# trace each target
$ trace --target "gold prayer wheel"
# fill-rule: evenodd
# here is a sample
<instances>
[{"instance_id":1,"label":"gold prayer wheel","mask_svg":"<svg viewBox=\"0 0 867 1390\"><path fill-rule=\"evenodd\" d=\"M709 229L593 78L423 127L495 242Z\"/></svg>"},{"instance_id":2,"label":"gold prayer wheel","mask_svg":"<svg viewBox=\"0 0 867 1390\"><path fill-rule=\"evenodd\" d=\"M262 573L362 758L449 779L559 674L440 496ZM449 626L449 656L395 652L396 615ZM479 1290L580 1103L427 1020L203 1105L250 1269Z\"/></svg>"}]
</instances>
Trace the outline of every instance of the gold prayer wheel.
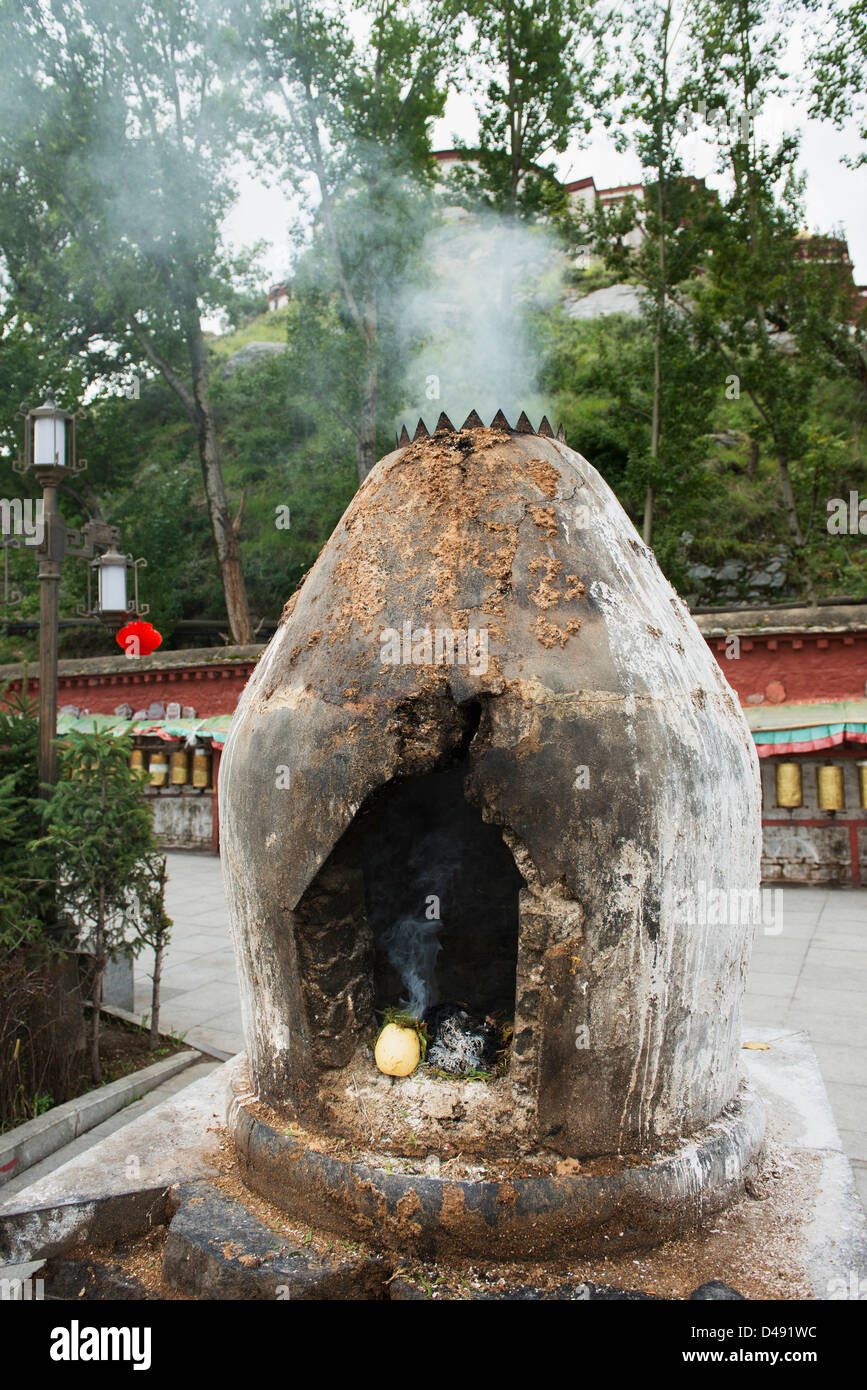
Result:
<instances>
[{"instance_id":1,"label":"gold prayer wheel","mask_svg":"<svg viewBox=\"0 0 867 1390\"><path fill-rule=\"evenodd\" d=\"M189 780L189 753L184 747L171 753L171 785L185 785Z\"/></svg>"},{"instance_id":2,"label":"gold prayer wheel","mask_svg":"<svg viewBox=\"0 0 867 1390\"><path fill-rule=\"evenodd\" d=\"M785 762L776 763L775 771L776 783L776 806L784 808L797 808L803 806L803 791L801 766L797 763Z\"/></svg>"},{"instance_id":3,"label":"gold prayer wheel","mask_svg":"<svg viewBox=\"0 0 867 1390\"><path fill-rule=\"evenodd\" d=\"M859 762L858 769L860 800L861 808L867 809L867 762Z\"/></svg>"},{"instance_id":4,"label":"gold prayer wheel","mask_svg":"<svg viewBox=\"0 0 867 1390\"><path fill-rule=\"evenodd\" d=\"M211 783L211 754L198 748L193 754L193 761L192 782L194 787L201 788L209 788Z\"/></svg>"},{"instance_id":5,"label":"gold prayer wheel","mask_svg":"<svg viewBox=\"0 0 867 1390\"><path fill-rule=\"evenodd\" d=\"M145 761L144 751L140 748L134 748L131 753L130 758L130 767L133 772L137 774L144 775L147 771Z\"/></svg>"},{"instance_id":6,"label":"gold prayer wheel","mask_svg":"<svg viewBox=\"0 0 867 1390\"><path fill-rule=\"evenodd\" d=\"M845 809L844 776L842 767L829 764L817 767L817 795L819 808L826 811L835 811Z\"/></svg>"},{"instance_id":7,"label":"gold prayer wheel","mask_svg":"<svg viewBox=\"0 0 867 1390\"><path fill-rule=\"evenodd\" d=\"M151 754L149 768L150 785L159 787L166 784L168 780L169 768L166 754L162 751L158 751Z\"/></svg>"}]
</instances>

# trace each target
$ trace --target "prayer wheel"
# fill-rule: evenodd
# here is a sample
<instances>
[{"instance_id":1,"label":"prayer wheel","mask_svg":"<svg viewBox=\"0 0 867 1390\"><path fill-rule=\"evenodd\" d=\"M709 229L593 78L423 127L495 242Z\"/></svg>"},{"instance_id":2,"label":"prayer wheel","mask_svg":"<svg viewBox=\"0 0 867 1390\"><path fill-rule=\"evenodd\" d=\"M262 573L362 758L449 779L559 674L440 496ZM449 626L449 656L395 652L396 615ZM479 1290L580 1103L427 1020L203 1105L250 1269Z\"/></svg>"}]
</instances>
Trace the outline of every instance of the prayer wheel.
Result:
<instances>
[{"instance_id":1,"label":"prayer wheel","mask_svg":"<svg viewBox=\"0 0 867 1390\"><path fill-rule=\"evenodd\" d=\"M860 802L861 808L867 809L867 762L859 762L858 767Z\"/></svg>"},{"instance_id":2,"label":"prayer wheel","mask_svg":"<svg viewBox=\"0 0 867 1390\"><path fill-rule=\"evenodd\" d=\"M192 783L195 788L205 789L211 786L211 754L203 749L196 749L193 754L193 760Z\"/></svg>"},{"instance_id":3,"label":"prayer wheel","mask_svg":"<svg viewBox=\"0 0 867 1390\"><path fill-rule=\"evenodd\" d=\"M828 764L818 767L817 772L817 792L819 808L826 811L835 811L845 809L844 779L842 766Z\"/></svg>"},{"instance_id":4,"label":"prayer wheel","mask_svg":"<svg viewBox=\"0 0 867 1390\"><path fill-rule=\"evenodd\" d=\"M131 753L130 758L130 767L133 772L140 775L145 775L147 771L145 760L144 751L140 748L134 748Z\"/></svg>"},{"instance_id":5,"label":"prayer wheel","mask_svg":"<svg viewBox=\"0 0 867 1390\"><path fill-rule=\"evenodd\" d=\"M802 772L799 763L781 762L776 765L775 773L776 777L776 806L790 809L803 806Z\"/></svg>"},{"instance_id":6,"label":"prayer wheel","mask_svg":"<svg viewBox=\"0 0 867 1390\"><path fill-rule=\"evenodd\" d=\"M150 785L159 787L163 786L168 782L169 768L165 752L158 751L151 754L149 768Z\"/></svg>"},{"instance_id":7,"label":"prayer wheel","mask_svg":"<svg viewBox=\"0 0 867 1390\"><path fill-rule=\"evenodd\" d=\"M171 785L185 785L189 780L189 754L185 747L174 751L171 755Z\"/></svg>"}]
</instances>

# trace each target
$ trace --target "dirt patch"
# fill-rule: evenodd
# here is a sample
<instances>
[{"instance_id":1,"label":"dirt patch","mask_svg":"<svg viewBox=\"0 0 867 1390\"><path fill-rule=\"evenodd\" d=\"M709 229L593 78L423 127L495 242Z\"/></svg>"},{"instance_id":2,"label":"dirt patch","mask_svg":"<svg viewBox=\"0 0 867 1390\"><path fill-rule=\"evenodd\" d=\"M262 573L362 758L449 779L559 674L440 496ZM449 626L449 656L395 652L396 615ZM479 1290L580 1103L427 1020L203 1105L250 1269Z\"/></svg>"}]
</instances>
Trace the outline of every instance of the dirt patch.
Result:
<instances>
[{"instance_id":1,"label":"dirt patch","mask_svg":"<svg viewBox=\"0 0 867 1390\"><path fill-rule=\"evenodd\" d=\"M594 1284L650 1294L666 1299L686 1300L697 1287L714 1279L722 1280L750 1300L793 1300L813 1297L799 1253L804 1249L803 1228L809 1221L817 1181L815 1156L805 1152L788 1157L770 1147L757 1189L767 1194L762 1201L747 1197L726 1211L708 1219L699 1231L647 1250L596 1259L534 1264L485 1265L477 1261L462 1264L422 1263L408 1264L399 1272L432 1300L467 1300L501 1293L505 1286L528 1285L544 1293L563 1284Z\"/></svg>"},{"instance_id":2,"label":"dirt patch","mask_svg":"<svg viewBox=\"0 0 867 1390\"><path fill-rule=\"evenodd\" d=\"M158 1047L152 1051L149 1047L149 1031L137 1025L109 1017L104 1017L101 1025L100 1040L100 1056L102 1067L101 1085L106 1085L187 1049L187 1044L179 1039L160 1035ZM73 1100L97 1088L91 1075L88 1050L82 1057L73 1079L73 1087L68 1098ZM86 1010L88 1031L90 1026L90 1011Z\"/></svg>"},{"instance_id":3,"label":"dirt patch","mask_svg":"<svg viewBox=\"0 0 867 1390\"><path fill-rule=\"evenodd\" d=\"M217 1173L209 1178L210 1184L242 1205L276 1236L292 1240L302 1245L312 1254L324 1257L340 1249L350 1253L360 1250L358 1243L318 1231L314 1227L295 1221L283 1210L257 1194L245 1185L242 1175L243 1166L226 1131L216 1126L212 1132L222 1134L225 1140L218 1145L216 1156Z\"/></svg>"},{"instance_id":4,"label":"dirt patch","mask_svg":"<svg viewBox=\"0 0 867 1390\"><path fill-rule=\"evenodd\" d=\"M163 1259L168 1230L167 1226L158 1226L143 1236L114 1247L78 1246L48 1264L47 1285L50 1294L52 1274L64 1275L64 1267L76 1266L76 1296L84 1300L94 1289L102 1291L97 1295L106 1298L117 1297L113 1286L130 1280L138 1284L145 1294L162 1301L192 1301L188 1296L167 1284L162 1277Z\"/></svg>"}]
</instances>

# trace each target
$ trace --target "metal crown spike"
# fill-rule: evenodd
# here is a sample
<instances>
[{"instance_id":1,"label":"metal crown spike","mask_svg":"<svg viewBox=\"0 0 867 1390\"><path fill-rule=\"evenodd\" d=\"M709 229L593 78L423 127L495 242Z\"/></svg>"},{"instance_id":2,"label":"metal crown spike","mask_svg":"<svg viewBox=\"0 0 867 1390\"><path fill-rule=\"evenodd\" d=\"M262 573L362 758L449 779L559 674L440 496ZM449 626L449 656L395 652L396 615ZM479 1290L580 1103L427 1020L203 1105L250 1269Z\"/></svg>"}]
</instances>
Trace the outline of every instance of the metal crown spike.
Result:
<instances>
[{"instance_id":1,"label":"metal crown spike","mask_svg":"<svg viewBox=\"0 0 867 1390\"><path fill-rule=\"evenodd\" d=\"M491 423L490 429L500 429L511 432L511 427L502 410L498 410Z\"/></svg>"},{"instance_id":2,"label":"metal crown spike","mask_svg":"<svg viewBox=\"0 0 867 1390\"><path fill-rule=\"evenodd\" d=\"M559 442L566 443L566 436L564 427L561 422L558 426L556 437Z\"/></svg>"},{"instance_id":3,"label":"metal crown spike","mask_svg":"<svg viewBox=\"0 0 867 1390\"><path fill-rule=\"evenodd\" d=\"M462 426L462 430L468 430L484 428L483 421L475 410L472 410L467 417Z\"/></svg>"},{"instance_id":4,"label":"metal crown spike","mask_svg":"<svg viewBox=\"0 0 867 1390\"><path fill-rule=\"evenodd\" d=\"M437 421L434 432L446 431L454 433L456 431L454 426L445 412L441 412Z\"/></svg>"},{"instance_id":5,"label":"metal crown spike","mask_svg":"<svg viewBox=\"0 0 867 1390\"><path fill-rule=\"evenodd\" d=\"M429 438L429 432L423 421L420 417L413 437L413 442Z\"/></svg>"},{"instance_id":6,"label":"metal crown spike","mask_svg":"<svg viewBox=\"0 0 867 1390\"><path fill-rule=\"evenodd\" d=\"M518 419L515 429L516 433L529 434L534 434L535 432L526 413L522 411Z\"/></svg>"},{"instance_id":7,"label":"metal crown spike","mask_svg":"<svg viewBox=\"0 0 867 1390\"><path fill-rule=\"evenodd\" d=\"M550 438L554 438L554 433L547 416L543 416L536 434L540 436Z\"/></svg>"},{"instance_id":8,"label":"metal crown spike","mask_svg":"<svg viewBox=\"0 0 867 1390\"><path fill-rule=\"evenodd\" d=\"M398 442L398 447L405 447L409 445L411 441L406 425L403 424Z\"/></svg>"}]
</instances>

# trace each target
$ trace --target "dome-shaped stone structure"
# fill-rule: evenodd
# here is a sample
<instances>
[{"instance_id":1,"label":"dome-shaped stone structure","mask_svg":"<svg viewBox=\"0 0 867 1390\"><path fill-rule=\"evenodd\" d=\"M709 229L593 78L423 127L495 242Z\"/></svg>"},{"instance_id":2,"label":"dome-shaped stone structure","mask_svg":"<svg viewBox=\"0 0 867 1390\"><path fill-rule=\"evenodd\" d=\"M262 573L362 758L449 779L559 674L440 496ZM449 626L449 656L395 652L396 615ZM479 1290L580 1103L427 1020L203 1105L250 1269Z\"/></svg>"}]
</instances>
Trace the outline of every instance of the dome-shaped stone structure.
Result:
<instances>
[{"instance_id":1,"label":"dome-shaped stone structure","mask_svg":"<svg viewBox=\"0 0 867 1390\"><path fill-rule=\"evenodd\" d=\"M377 1078L369 1052L376 1009L400 1002L400 964L384 945L392 921L424 923L433 897L442 932L427 960L441 995L514 1020L504 1072L487 1085L443 1080L444 1093L482 1144L511 1143L571 1156L634 1154L706 1127L735 1100L739 1087L740 1006L757 902L760 836L758 760L741 710L700 633L603 478L562 441L498 428L441 429L391 452L370 473L286 610L241 699L221 762L220 803L224 871L239 969L252 1090L310 1123L349 1133L341 1096L361 1080L375 1112L378 1081L388 1088L383 1106L403 1087L432 1131L444 1132L428 1082Z\"/></svg>"}]
</instances>

